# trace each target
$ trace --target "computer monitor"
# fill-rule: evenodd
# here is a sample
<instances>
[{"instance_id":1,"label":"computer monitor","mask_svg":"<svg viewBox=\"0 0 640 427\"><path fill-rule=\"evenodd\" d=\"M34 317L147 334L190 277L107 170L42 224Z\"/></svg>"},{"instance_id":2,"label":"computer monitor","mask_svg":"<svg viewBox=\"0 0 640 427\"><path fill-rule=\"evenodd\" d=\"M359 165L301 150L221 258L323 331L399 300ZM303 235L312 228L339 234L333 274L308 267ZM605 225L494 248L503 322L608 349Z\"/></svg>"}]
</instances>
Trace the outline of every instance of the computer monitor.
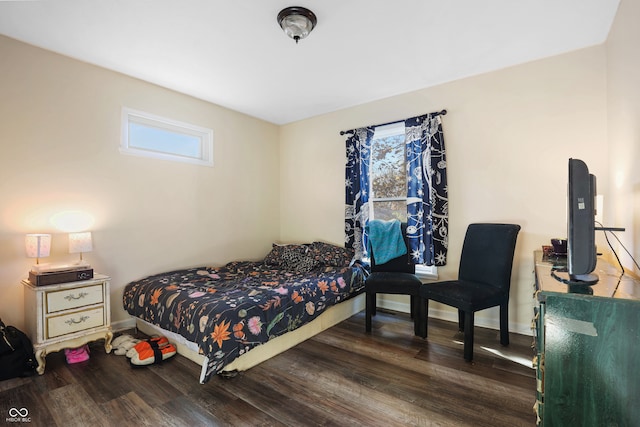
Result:
<instances>
[{"instance_id":1,"label":"computer monitor","mask_svg":"<svg viewBox=\"0 0 640 427\"><path fill-rule=\"evenodd\" d=\"M567 224L568 228L567 245L567 258L569 279L572 284L592 285L598 282L598 276L594 272L596 265L595 223L596 203L596 177L589 173L588 166L580 159L569 159L568 168L568 195Z\"/></svg>"}]
</instances>

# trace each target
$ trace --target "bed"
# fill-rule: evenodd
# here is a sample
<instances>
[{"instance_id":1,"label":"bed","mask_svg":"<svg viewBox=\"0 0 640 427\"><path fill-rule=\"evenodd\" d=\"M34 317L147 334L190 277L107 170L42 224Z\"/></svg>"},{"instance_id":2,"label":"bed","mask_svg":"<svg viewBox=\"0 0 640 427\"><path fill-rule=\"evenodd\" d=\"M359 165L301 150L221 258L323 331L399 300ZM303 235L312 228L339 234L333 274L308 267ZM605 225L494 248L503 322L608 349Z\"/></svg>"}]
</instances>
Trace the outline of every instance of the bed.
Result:
<instances>
[{"instance_id":1,"label":"bed","mask_svg":"<svg viewBox=\"0 0 640 427\"><path fill-rule=\"evenodd\" d=\"M202 365L200 382L204 383L216 374L226 375L249 368L293 346L362 310L364 303L362 294L367 268L353 259L353 252L321 241L298 245L273 245L271 252L261 262L243 261L231 262L221 267L200 267L176 270L149 276L126 285L123 296L123 304L126 311L136 318L137 328L148 334L163 334L175 343L179 353Z\"/></svg>"}]
</instances>

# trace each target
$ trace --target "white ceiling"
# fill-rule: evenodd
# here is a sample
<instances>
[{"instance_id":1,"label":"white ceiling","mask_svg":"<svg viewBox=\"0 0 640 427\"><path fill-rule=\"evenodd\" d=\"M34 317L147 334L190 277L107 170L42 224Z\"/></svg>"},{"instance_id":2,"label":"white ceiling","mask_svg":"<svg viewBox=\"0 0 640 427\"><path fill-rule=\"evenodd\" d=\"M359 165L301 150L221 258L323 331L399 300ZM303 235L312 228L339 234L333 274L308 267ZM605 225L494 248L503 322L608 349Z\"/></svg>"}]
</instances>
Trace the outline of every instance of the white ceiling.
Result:
<instances>
[{"instance_id":1,"label":"white ceiling","mask_svg":"<svg viewBox=\"0 0 640 427\"><path fill-rule=\"evenodd\" d=\"M325 0L321 1L247 0L70 0L0 1L0 34L71 57L132 76L278 124L283 124L379 99L549 56L602 43L606 40L620 0ZM276 21L277 12L288 6L305 6L316 14L318 23L314 31L297 45L283 33Z\"/></svg>"}]
</instances>

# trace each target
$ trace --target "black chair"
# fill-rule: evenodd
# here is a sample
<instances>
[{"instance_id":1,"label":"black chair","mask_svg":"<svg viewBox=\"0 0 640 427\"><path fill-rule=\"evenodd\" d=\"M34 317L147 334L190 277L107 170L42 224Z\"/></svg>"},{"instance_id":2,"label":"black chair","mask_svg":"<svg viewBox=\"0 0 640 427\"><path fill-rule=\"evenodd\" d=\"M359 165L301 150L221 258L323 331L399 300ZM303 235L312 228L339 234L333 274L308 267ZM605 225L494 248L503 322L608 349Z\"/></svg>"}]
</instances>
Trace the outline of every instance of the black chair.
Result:
<instances>
[{"instance_id":1,"label":"black chair","mask_svg":"<svg viewBox=\"0 0 640 427\"><path fill-rule=\"evenodd\" d=\"M425 338L428 313L428 301L433 300L457 308L459 317L459 330L464 332L464 359L470 362L473 358L474 326L474 312L496 306L500 306L500 343L505 346L509 344L508 315L508 306L512 267L517 236L521 226L511 224L470 224L467 230L462 250L457 280L423 284L420 289L420 295L425 301L424 308Z\"/></svg>"},{"instance_id":2,"label":"black chair","mask_svg":"<svg viewBox=\"0 0 640 427\"><path fill-rule=\"evenodd\" d=\"M365 281L366 303L366 332L371 332L372 316L376 314L376 297L377 293L410 295L411 301L411 315L414 321L414 334L426 338L426 323L422 320L425 316L424 312L425 304L420 298L419 293L422 283L415 274L415 265L411 259L409 249L406 254L382 264L376 264L375 259L375 254L371 252L371 273ZM407 249L409 247L406 232L406 223L401 223L401 229Z\"/></svg>"}]
</instances>

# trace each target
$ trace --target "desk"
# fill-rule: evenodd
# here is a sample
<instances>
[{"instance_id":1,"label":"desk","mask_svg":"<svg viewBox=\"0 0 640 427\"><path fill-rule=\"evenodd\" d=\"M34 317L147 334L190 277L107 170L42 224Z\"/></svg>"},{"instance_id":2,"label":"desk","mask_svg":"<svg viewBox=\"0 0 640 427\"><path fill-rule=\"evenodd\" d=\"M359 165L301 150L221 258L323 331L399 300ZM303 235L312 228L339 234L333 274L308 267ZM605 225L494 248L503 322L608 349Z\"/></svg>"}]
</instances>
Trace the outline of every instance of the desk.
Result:
<instances>
[{"instance_id":1,"label":"desk","mask_svg":"<svg viewBox=\"0 0 640 427\"><path fill-rule=\"evenodd\" d=\"M621 277L620 269L600 259L594 272L599 275L599 283L589 287L571 287L555 279L551 274L552 269L559 264L566 263L565 259L544 257L541 251L536 251L534 255L535 269L534 343L536 352L534 359L537 377L537 402L538 424L545 426L631 426L640 424L640 281L626 275Z\"/></svg>"}]
</instances>

